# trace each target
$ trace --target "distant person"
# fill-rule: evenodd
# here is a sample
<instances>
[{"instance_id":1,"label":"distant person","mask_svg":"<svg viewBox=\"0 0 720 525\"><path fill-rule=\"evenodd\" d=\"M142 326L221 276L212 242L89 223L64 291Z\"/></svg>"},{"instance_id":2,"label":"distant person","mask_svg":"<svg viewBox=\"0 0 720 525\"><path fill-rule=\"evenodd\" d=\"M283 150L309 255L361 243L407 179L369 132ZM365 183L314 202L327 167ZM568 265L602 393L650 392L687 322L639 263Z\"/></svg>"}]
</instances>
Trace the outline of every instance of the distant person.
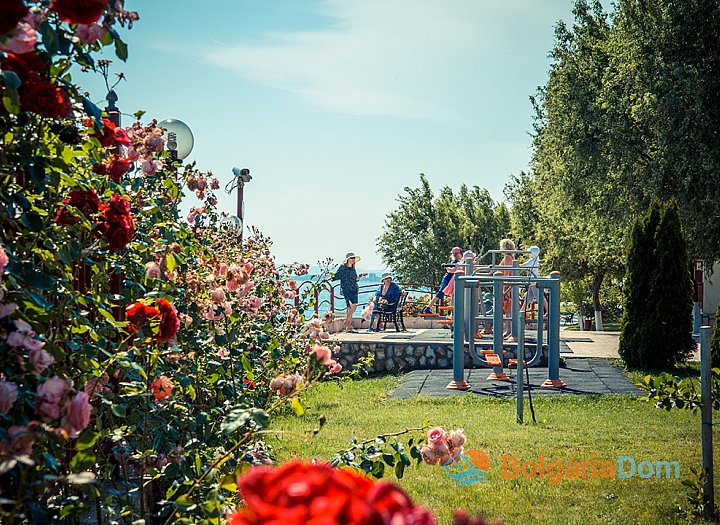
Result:
<instances>
[{"instance_id":1,"label":"distant person","mask_svg":"<svg viewBox=\"0 0 720 525\"><path fill-rule=\"evenodd\" d=\"M400 298L401 290L399 286L394 282L391 273L382 273L382 283L376 293L376 297L370 318L368 332L379 331L379 319L377 328L373 329L374 320L377 313L387 311L391 311L395 306Z\"/></svg>"},{"instance_id":2,"label":"distant person","mask_svg":"<svg viewBox=\"0 0 720 525\"><path fill-rule=\"evenodd\" d=\"M512 267L516 261L512 252L516 249L515 243L510 239L505 238L500 241L500 249L503 253L503 259L497 266L510 267L506 270L500 270L499 273L506 276L512 276L514 271ZM503 286L503 313L504 317L510 317L512 313L512 286ZM504 336L506 337L510 336L511 328L511 321L504 322Z\"/></svg>"},{"instance_id":3,"label":"distant person","mask_svg":"<svg viewBox=\"0 0 720 525\"><path fill-rule=\"evenodd\" d=\"M470 250L461 255L461 260L456 263L454 268L447 270L453 274L464 274L465 270L464 262L471 259L475 260L476 254ZM442 290L445 296L454 294L454 279L450 278L448 285Z\"/></svg>"},{"instance_id":4,"label":"distant person","mask_svg":"<svg viewBox=\"0 0 720 525\"><path fill-rule=\"evenodd\" d=\"M525 263L520 264L521 267L528 268L528 277L533 278L537 278L539 274L540 263L539 258L540 248L536 246L529 247L530 257ZM521 310L524 312L539 298L537 283L530 282ZM543 297L542 313L541 311L539 316L543 316L546 309L546 302ZM540 304L538 308L540 311Z\"/></svg>"},{"instance_id":5,"label":"distant person","mask_svg":"<svg viewBox=\"0 0 720 525\"><path fill-rule=\"evenodd\" d=\"M438 291L434 297L423 311L424 314L432 314L432 307L446 296L443 291L449 284L453 276L453 268L442 266L447 270L443 278ZM462 250L458 247L453 247L451 251L451 258L448 264L454 266L462 260Z\"/></svg>"},{"instance_id":6,"label":"distant person","mask_svg":"<svg viewBox=\"0 0 720 525\"><path fill-rule=\"evenodd\" d=\"M345 321L345 331L349 333L357 332L352 325L352 317L357 307L359 287L357 283L361 277L368 275L365 273L357 274L355 267L356 262L362 259L351 252L346 255L344 263L339 266L332 280L340 280L341 289L347 305L347 313Z\"/></svg>"}]
</instances>

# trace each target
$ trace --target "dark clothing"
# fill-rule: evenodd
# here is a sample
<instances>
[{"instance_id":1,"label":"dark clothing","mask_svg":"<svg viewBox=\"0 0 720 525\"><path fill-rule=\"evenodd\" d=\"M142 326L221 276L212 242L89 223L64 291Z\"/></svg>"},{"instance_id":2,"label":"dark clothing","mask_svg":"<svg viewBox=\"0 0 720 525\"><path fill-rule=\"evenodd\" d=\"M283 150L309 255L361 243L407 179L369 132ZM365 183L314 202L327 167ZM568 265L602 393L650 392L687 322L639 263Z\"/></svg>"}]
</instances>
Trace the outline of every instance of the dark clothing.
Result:
<instances>
[{"instance_id":1,"label":"dark clothing","mask_svg":"<svg viewBox=\"0 0 720 525\"><path fill-rule=\"evenodd\" d=\"M356 304L358 303L358 294L357 273L355 268L342 264L337 270L332 280L340 280L341 290L346 302Z\"/></svg>"},{"instance_id":2,"label":"dark clothing","mask_svg":"<svg viewBox=\"0 0 720 525\"><path fill-rule=\"evenodd\" d=\"M448 271L447 271L443 278L439 289L435 296L439 299L443 299L445 295L443 291L447 286L450 282L454 274ZM454 266L456 266L459 262L454 259L447 264Z\"/></svg>"},{"instance_id":3,"label":"dark clothing","mask_svg":"<svg viewBox=\"0 0 720 525\"><path fill-rule=\"evenodd\" d=\"M392 308L394 304L398 301L401 291L400 287L394 282L391 282L390 286L389 286L387 291L383 296L382 292L384 284L381 284L376 294L376 298L375 303L378 308L383 309L383 305L379 305L379 299L384 298L387 302L387 306L388 304Z\"/></svg>"}]
</instances>

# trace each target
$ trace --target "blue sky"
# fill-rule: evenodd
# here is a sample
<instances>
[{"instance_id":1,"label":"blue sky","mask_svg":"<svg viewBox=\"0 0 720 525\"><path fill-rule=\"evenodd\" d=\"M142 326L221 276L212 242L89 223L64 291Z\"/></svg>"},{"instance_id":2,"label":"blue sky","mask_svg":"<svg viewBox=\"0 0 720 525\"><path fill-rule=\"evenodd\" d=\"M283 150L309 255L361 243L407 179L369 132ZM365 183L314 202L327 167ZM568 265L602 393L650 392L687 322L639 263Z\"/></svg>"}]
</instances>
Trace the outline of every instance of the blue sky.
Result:
<instances>
[{"instance_id":1,"label":"blue sky","mask_svg":"<svg viewBox=\"0 0 720 525\"><path fill-rule=\"evenodd\" d=\"M528 97L546 80L556 21L572 21L570 0L361 0L353 1L147 0L126 0L126 8L139 11L140 19L130 31L120 31L129 48L129 62L113 61L112 72L123 72L129 80L116 87L121 111L131 114L140 109L147 111L144 120L174 118L187 122L195 135L195 147L189 158L202 170L212 170L225 187L233 166L250 168L254 179L245 187L246 224L254 224L275 241L274 252L279 262L315 262L328 256L339 262L349 250L362 256L362 268L377 269L383 266L374 246L388 212L396 207L396 199L405 186L416 187L423 171L436 191L446 184L456 190L463 183L485 187L498 202L509 176L526 168L530 155L532 110ZM103 101L104 89L100 78L76 72L74 79L90 91L93 101ZM221 193L220 208L235 213L235 196ZM196 205L191 196L185 206Z\"/></svg>"}]
</instances>

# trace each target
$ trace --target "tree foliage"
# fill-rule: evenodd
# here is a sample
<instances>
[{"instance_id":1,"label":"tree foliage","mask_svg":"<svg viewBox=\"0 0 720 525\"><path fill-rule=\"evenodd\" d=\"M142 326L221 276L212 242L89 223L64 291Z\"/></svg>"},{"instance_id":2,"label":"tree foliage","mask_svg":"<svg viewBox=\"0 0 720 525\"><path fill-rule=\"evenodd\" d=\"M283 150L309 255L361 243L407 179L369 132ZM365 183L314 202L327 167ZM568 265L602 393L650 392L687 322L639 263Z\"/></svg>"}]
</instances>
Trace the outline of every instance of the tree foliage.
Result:
<instances>
[{"instance_id":1,"label":"tree foliage","mask_svg":"<svg viewBox=\"0 0 720 525\"><path fill-rule=\"evenodd\" d=\"M620 356L633 368L652 369L666 368L687 359L696 346L691 336L692 328L692 284L687 267L687 256L686 243L682 232L677 205L673 200L662 206L658 199L653 199L646 215L633 226L627 257L628 263L624 289L625 301L625 311L622 319L619 349Z\"/></svg>"},{"instance_id":2,"label":"tree foliage","mask_svg":"<svg viewBox=\"0 0 720 525\"><path fill-rule=\"evenodd\" d=\"M463 184L456 195L447 185L435 196L425 176L421 174L419 188L405 188L405 194L398 197L399 207L387 214L382 234L378 240L378 248L384 263L390 267L401 281L427 285L436 285L444 273L441 263L447 262L451 248L457 246L479 250L487 237L486 249L498 248L500 238L506 234L509 227L509 212L503 204L497 205L490 196L488 191L477 186L470 188Z\"/></svg>"},{"instance_id":3,"label":"tree foliage","mask_svg":"<svg viewBox=\"0 0 720 525\"><path fill-rule=\"evenodd\" d=\"M557 23L552 65L545 85L531 98L535 111L532 170L514 178L505 190L512 204L511 217L514 235L530 239L544 249L545 260L568 279L584 279L591 284L597 310L600 284L607 275L622 276L625 250L634 221L646 211L654 195L664 201L675 198L687 237L689 258L703 258L709 263L720 259L720 151L717 130L720 125L720 112L715 100L720 83L720 0L689 0L685 2L623 0L609 16L598 1L577 0L574 9L574 24Z\"/></svg>"}]
</instances>

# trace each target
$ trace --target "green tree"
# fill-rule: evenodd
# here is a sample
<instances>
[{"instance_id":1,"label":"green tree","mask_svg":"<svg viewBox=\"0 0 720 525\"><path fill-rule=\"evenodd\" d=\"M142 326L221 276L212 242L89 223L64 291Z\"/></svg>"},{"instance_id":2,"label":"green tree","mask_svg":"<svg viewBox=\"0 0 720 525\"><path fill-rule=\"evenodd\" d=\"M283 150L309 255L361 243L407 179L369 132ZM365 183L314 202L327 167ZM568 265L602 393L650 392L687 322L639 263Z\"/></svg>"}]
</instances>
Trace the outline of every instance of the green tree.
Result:
<instances>
[{"instance_id":1,"label":"green tree","mask_svg":"<svg viewBox=\"0 0 720 525\"><path fill-rule=\"evenodd\" d=\"M649 211L633 228L628 253L628 266L625 288L625 305L619 351L621 356L631 367L649 369L665 368L687 359L696 346L692 338L692 282L687 267L687 250L677 205L673 199L661 206L658 199L652 199Z\"/></svg>"},{"instance_id":2,"label":"green tree","mask_svg":"<svg viewBox=\"0 0 720 525\"><path fill-rule=\"evenodd\" d=\"M399 207L387 214L382 234L378 239L378 250L385 264L391 268L401 281L431 286L439 282L445 272L441 265L447 261L451 248L455 246L467 247L468 243L476 252L482 246L483 240L487 238L486 249L497 248L502 230L508 225L505 218L501 224L497 218L503 219L503 213L492 199L486 189L462 185L457 195L447 186L441 189L436 198L424 174L420 174L420 188L405 188L405 193L398 197Z\"/></svg>"},{"instance_id":3,"label":"green tree","mask_svg":"<svg viewBox=\"0 0 720 525\"><path fill-rule=\"evenodd\" d=\"M710 349L711 355L711 363L714 368L720 366L720 304L718 304L717 310L715 315L715 319Z\"/></svg>"},{"instance_id":4,"label":"green tree","mask_svg":"<svg viewBox=\"0 0 720 525\"><path fill-rule=\"evenodd\" d=\"M650 349L648 345L649 336L648 331L649 325L645 322L648 318L651 307L651 288L653 276L656 272L655 264L657 260L648 254L655 254L655 234L660 218L660 202L654 198L645 216L637 220L633 226L627 251L627 267L623 291L624 299L624 311L621 323L621 333L619 343L619 355L628 365L634 368L642 368L645 363L651 362Z\"/></svg>"}]
</instances>

